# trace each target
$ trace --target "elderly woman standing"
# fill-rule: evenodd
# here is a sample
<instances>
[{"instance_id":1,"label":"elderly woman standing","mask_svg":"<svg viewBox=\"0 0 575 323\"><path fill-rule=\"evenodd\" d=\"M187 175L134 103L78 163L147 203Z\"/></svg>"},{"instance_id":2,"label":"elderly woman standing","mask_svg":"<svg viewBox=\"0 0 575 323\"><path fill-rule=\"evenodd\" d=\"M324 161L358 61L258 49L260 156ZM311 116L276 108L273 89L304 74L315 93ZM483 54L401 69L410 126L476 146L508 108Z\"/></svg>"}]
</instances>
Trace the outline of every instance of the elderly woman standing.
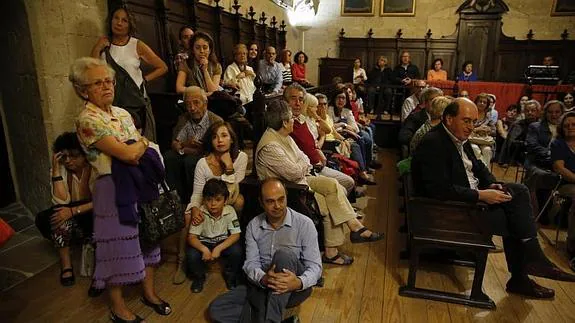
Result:
<instances>
[{"instance_id":1,"label":"elderly woman standing","mask_svg":"<svg viewBox=\"0 0 575 323\"><path fill-rule=\"evenodd\" d=\"M166 64L151 48L142 41L134 37L135 27L133 16L123 6L110 12L108 19L108 35L101 37L92 49L91 56L95 58L101 58L112 65L117 75L117 79L123 81L116 84L116 91L119 95L114 98L114 105L119 106L129 111L140 122L144 135L154 142L156 137L155 121L150 102L145 89L145 82L149 82L160 77L166 73L168 69ZM140 67L141 60L154 67L148 74L144 75Z\"/></svg>"},{"instance_id":2,"label":"elderly woman standing","mask_svg":"<svg viewBox=\"0 0 575 323\"><path fill-rule=\"evenodd\" d=\"M151 307L159 314L168 315L171 311L169 304L160 299L156 294L154 286L154 267L160 263L160 247L149 250L140 250L138 225L121 223L116 202L116 190L112 175L112 158L128 164L136 165L148 147L149 141L136 130L130 114L125 110L112 105L114 99L115 71L103 61L95 58L84 57L76 60L72 66L69 78L76 92L85 102L85 107L76 120L76 128L81 145L98 177L94 185L93 198L94 228L94 240L96 247L94 286L99 289L108 288L111 305L111 317L113 322L142 322L141 318L134 314L127 306L122 295L122 286L143 281L144 294L142 300L144 304ZM129 140L135 140L133 144L125 144Z\"/></svg>"}]
</instances>

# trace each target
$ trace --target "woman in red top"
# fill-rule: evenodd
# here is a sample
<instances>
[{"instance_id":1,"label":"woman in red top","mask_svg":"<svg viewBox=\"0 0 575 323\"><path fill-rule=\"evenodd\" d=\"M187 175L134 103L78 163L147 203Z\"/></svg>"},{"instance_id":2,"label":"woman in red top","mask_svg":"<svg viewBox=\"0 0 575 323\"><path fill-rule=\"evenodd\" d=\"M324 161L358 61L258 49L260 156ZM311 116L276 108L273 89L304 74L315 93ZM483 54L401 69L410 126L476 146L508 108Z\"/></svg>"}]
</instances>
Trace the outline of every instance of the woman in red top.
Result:
<instances>
[{"instance_id":1,"label":"woman in red top","mask_svg":"<svg viewBox=\"0 0 575 323\"><path fill-rule=\"evenodd\" d=\"M306 78L306 64L308 61L308 56L304 52L300 51L295 54L294 59L294 64L291 65L292 80L307 88L312 86L310 82Z\"/></svg>"}]
</instances>

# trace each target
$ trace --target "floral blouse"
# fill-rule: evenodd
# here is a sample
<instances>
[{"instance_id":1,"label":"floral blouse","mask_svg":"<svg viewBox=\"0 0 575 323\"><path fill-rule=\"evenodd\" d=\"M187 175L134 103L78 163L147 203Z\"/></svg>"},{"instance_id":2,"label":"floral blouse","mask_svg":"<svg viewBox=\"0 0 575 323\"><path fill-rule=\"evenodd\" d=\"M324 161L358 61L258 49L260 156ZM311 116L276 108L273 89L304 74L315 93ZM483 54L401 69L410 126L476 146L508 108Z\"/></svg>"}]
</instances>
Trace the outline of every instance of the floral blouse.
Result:
<instances>
[{"instance_id":1,"label":"floral blouse","mask_svg":"<svg viewBox=\"0 0 575 323\"><path fill-rule=\"evenodd\" d=\"M106 136L112 136L121 142L125 142L131 139L139 141L140 135L134 125L131 115L124 109L112 106L110 115L92 103L88 102L85 106L85 109L81 112L76 121L76 128L78 137L81 145L86 154L88 161L96 171L98 175L102 175L111 174L111 157L97 149L94 144Z\"/></svg>"}]
</instances>

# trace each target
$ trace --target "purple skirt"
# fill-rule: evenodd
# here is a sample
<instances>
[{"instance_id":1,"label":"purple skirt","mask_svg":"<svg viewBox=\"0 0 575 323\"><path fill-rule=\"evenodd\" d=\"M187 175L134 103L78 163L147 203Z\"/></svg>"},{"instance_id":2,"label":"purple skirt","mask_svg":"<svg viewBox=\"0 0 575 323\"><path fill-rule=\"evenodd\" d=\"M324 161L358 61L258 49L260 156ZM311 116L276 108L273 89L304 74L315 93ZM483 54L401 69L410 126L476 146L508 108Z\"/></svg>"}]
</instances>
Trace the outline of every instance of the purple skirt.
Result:
<instances>
[{"instance_id":1,"label":"purple skirt","mask_svg":"<svg viewBox=\"0 0 575 323\"><path fill-rule=\"evenodd\" d=\"M94 232L95 254L94 287L98 289L103 289L107 286L133 284L142 281L145 276L145 267L158 265L160 261L160 248L157 246L149 250L142 251L139 242L139 234L137 225L125 225L120 223L117 208L115 203L116 195L115 186L111 176L102 176L96 180L93 195Z\"/></svg>"}]
</instances>

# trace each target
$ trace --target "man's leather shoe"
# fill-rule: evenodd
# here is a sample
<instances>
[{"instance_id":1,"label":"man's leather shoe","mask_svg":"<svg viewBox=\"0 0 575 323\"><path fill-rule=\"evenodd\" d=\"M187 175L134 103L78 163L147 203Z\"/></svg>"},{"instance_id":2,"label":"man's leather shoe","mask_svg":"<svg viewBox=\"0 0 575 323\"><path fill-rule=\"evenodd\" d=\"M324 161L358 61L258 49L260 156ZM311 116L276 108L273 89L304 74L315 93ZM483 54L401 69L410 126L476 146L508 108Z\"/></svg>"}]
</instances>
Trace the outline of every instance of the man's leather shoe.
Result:
<instances>
[{"instance_id":1,"label":"man's leather shoe","mask_svg":"<svg viewBox=\"0 0 575 323\"><path fill-rule=\"evenodd\" d=\"M563 271L551 263L550 264L540 263L532 263L525 266L525 273L529 275L540 277L547 278L554 280L571 282L575 282L575 275L570 274Z\"/></svg>"},{"instance_id":2,"label":"man's leather shoe","mask_svg":"<svg viewBox=\"0 0 575 323\"><path fill-rule=\"evenodd\" d=\"M506 291L509 293L519 294L520 295L531 298L544 299L549 299L554 298L555 294L554 290L542 286L538 284L533 280L526 277L520 278L516 278L512 277L506 284Z\"/></svg>"}]
</instances>

